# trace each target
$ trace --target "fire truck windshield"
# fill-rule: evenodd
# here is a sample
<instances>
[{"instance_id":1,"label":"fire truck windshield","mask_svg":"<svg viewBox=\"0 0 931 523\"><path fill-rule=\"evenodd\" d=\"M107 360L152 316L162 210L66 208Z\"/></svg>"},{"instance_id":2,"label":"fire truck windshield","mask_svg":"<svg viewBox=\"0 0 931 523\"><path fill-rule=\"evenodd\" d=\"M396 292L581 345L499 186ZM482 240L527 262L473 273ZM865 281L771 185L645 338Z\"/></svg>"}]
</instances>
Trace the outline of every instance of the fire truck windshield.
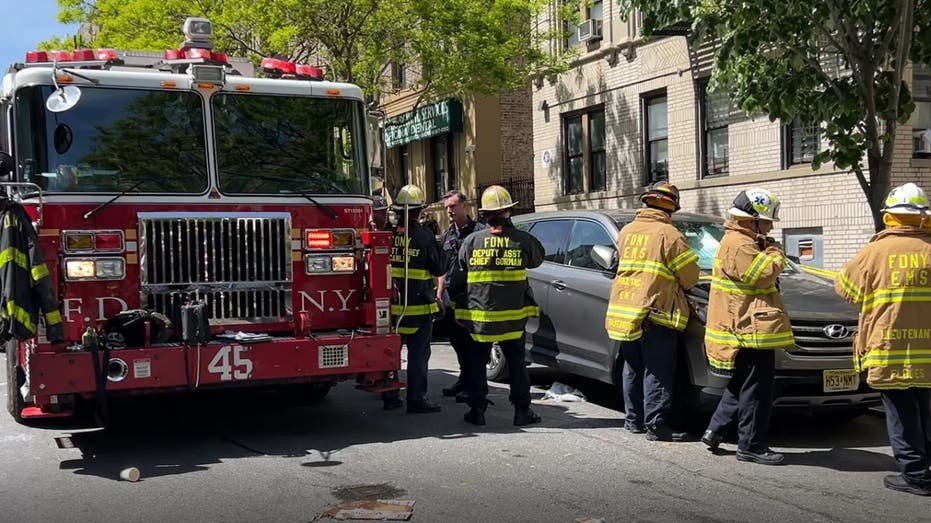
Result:
<instances>
[{"instance_id":1,"label":"fire truck windshield","mask_svg":"<svg viewBox=\"0 0 931 523\"><path fill-rule=\"evenodd\" d=\"M365 194L368 183L364 152L365 137L362 102L344 99L264 95L244 93L223 93L212 97L220 191L230 194Z\"/></svg>"},{"instance_id":2,"label":"fire truck windshield","mask_svg":"<svg viewBox=\"0 0 931 523\"><path fill-rule=\"evenodd\" d=\"M17 91L15 101L16 135L16 153L24 181L35 183L48 192L108 192L201 193L207 190L207 164L202 97L192 92L109 88L81 86L81 101L67 111L55 113L46 111L45 100L55 89L50 86L28 86Z\"/></svg>"}]
</instances>

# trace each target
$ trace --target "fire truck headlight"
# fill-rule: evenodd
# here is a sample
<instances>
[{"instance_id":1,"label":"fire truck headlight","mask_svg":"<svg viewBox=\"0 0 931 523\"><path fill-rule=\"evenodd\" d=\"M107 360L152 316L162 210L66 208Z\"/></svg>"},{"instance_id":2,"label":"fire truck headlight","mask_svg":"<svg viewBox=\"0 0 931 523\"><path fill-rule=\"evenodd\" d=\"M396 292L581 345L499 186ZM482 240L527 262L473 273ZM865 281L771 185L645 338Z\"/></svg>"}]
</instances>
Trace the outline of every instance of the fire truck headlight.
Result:
<instances>
[{"instance_id":1,"label":"fire truck headlight","mask_svg":"<svg viewBox=\"0 0 931 523\"><path fill-rule=\"evenodd\" d=\"M69 281L92 280L117 280L125 278L125 261L121 258L76 258L76 259L65 259L65 278Z\"/></svg>"},{"instance_id":2,"label":"fire truck headlight","mask_svg":"<svg viewBox=\"0 0 931 523\"><path fill-rule=\"evenodd\" d=\"M332 256L332 268L333 272L353 272L355 269L355 260L354 256Z\"/></svg>"},{"instance_id":3,"label":"fire truck headlight","mask_svg":"<svg viewBox=\"0 0 931 523\"><path fill-rule=\"evenodd\" d=\"M319 255L305 255L305 270L307 274L347 273L355 271L355 258L351 255L332 255L323 254Z\"/></svg>"},{"instance_id":4,"label":"fire truck headlight","mask_svg":"<svg viewBox=\"0 0 931 523\"><path fill-rule=\"evenodd\" d=\"M95 276L99 279L121 279L125 276L124 260L120 258L107 258L105 259L97 259L95 262Z\"/></svg>"},{"instance_id":5,"label":"fire truck headlight","mask_svg":"<svg viewBox=\"0 0 931 523\"><path fill-rule=\"evenodd\" d=\"M66 278L72 280L91 279L95 277L95 265L93 260L83 259L77 259L75 260L66 260Z\"/></svg>"},{"instance_id":6,"label":"fire truck headlight","mask_svg":"<svg viewBox=\"0 0 931 523\"><path fill-rule=\"evenodd\" d=\"M305 269L308 274L323 273L331 272L331 257L328 255L321 255L317 256L309 255L305 257Z\"/></svg>"}]
</instances>

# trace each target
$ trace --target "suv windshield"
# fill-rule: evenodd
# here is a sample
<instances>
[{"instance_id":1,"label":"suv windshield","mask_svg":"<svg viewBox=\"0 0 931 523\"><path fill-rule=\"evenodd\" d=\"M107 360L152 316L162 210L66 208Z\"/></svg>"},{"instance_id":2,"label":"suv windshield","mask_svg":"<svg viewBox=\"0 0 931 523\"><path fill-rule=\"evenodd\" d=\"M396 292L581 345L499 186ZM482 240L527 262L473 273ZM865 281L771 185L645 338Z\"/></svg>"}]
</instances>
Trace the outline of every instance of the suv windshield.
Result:
<instances>
[{"instance_id":1,"label":"suv windshield","mask_svg":"<svg viewBox=\"0 0 931 523\"><path fill-rule=\"evenodd\" d=\"M29 86L16 91L15 106L17 155L24 181L33 182L47 192L118 192L125 191L179 193L203 193L208 185L203 110L201 99L196 93L186 92L102 88L82 85L78 103L69 110L57 113L45 111L45 100L55 89L50 86Z\"/></svg>"},{"instance_id":2,"label":"suv windshield","mask_svg":"<svg viewBox=\"0 0 931 523\"><path fill-rule=\"evenodd\" d=\"M229 194L363 194L368 184L365 169L363 116L360 102L342 99L223 93L213 97L213 104L220 190Z\"/></svg>"},{"instance_id":3,"label":"suv windshield","mask_svg":"<svg viewBox=\"0 0 931 523\"><path fill-rule=\"evenodd\" d=\"M698 265L703 272L711 272L714 256L725 231L721 224L712 222L680 221L673 220L673 225L683 233L690 248L699 256ZM795 266L787 260L783 273L792 273L796 272Z\"/></svg>"}]
</instances>

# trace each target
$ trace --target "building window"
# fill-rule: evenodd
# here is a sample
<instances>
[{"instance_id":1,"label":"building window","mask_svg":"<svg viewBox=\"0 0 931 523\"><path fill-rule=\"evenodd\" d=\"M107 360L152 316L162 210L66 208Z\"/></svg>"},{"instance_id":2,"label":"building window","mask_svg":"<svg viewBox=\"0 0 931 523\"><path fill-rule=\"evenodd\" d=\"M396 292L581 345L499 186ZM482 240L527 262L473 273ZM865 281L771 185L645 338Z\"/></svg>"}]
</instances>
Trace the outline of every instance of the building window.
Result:
<instances>
[{"instance_id":1,"label":"building window","mask_svg":"<svg viewBox=\"0 0 931 523\"><path fill-rule=\"evenodd\" d=\"M407 73L405 64L395 62L391 64L392 87L397 90L408 88L407 87Z\"/></svg>"},{"instance_id":2,"label":"building window","mask_svg":"<svg viewBox=\"0 0 931 523\"><path fill-rule=\"evenodd\" d=\"M588 114L589 159L589 179L588 192L601 191L606 190L606 163L605 132L605 114L603 110L599 110Z\"/></svg>"},{"instance_id":3,"label":"building window","mask_svg":"<svg viewBox=\"0 0 931 523\"><path fill-rule=\"evenodd\" d=\"M453 141L450 134L444 134L431 138L431 145L432 166L433 180L433 194L429 196L430 201L435 201L448 191L456 188L455 169L452 161L453 155L451 149Z\"/></svg>"},{"instance_id":4,"label":"building window","mask_svg":"<svg viewBox=\"0 0 931 523\"><path fill-rule=\"evenodd\" d=\"M729 166L728 146L728 126L730 114L730 102L728 94L724 91L708 92L706 83L702 89L702 116L704 132L703 138L704 176L720 176L727 175Z\"/></svg>"},{"instance_id":5,"label":"building window","mask_svg":"<svg viewBox=\"0 0 931 523\"><path fill-rule=\"evenodd\" d=\"M563 38L563 49L570 49L580 43L578 37L578 30L579 24L573 20L569 18L569 13L575 13L579 8L579 2L571 0L562 0L561 4L561 11ZM573 18L577 19L577 16Z\"/></svg>"},{"instance_id":6,"label":"building window","mask_svg":"<svg viewBox=\"0 0 931 523\"><path fill-rule=\"evenodd\" d=\"M565 194L574 194L606 190L606 157L605 114L603 105L580 113L564 116L563 135L565 143L564 150L565 163L564 190Z\"/></svg>"},{"instance_id":7,"label":"building window","mask_svg":"<svg viewBox=\"0 0 931 523\"><path fill-rule=\"evenodd\" d=\"M410 147L408 143L403 145L399 146L399 166L400 180L402 185L406 185L410 179Z\"/></svg>"},{"instance_id":8,"label":"building window","mask_svg":"<svg viewBox=\"0 0 931 523\"><path fill-rule=\"evenodd\" d=\"M814 124L808 125L802 124L799 120L795 120L792 124L785 127L786 135L785 139L786 149L786 155L789 165L793 165L811 163L816 155L820 152L820 146L821 138L819 124Z\"/></svg>"},{"instance_id":9,"label":"building window","mask_svg":"<svg viewBox=\"0 0 931 523\"><path fill-rule=\"evenodd\" d=\"M566 142L566 159L565 194L574 194L584 192L584 139L582 129L582 115L576 115L565 119L565 130L564 134Z\"/></svg>"},{"instance_id":10,"label":"building window","mask_svg":"<svg viewBox=\"0 0 931 523\"><path fill-rule=\"evenodd\" d=\"M587 18L590 19L601 20L603 17L603 0L593 0L590 5L587 9Z\"/></svg>"},{"instance_id":11,"label":"building window","mask_svg":"<svg viewBox=\"0 0 931 523\"><path fill-rule=\"evenodd\" d=\"M668 180L668 135L667 98L665 93L652 97L644 99L645 132L646 138L645 150L646 180L647 185L663 180Z\"/></svg>"},{"instance_id":12,"label":"building window","mask_svg":"<svg viewBox=\"0 0 931 523\"><path fill-rule=\"evenodd\" d=\"M925 66L916 65L913 70L912 93L916 106L913 116L913 152L916 157L931 157L931 70Z\"/></svg>"}]
</instances>

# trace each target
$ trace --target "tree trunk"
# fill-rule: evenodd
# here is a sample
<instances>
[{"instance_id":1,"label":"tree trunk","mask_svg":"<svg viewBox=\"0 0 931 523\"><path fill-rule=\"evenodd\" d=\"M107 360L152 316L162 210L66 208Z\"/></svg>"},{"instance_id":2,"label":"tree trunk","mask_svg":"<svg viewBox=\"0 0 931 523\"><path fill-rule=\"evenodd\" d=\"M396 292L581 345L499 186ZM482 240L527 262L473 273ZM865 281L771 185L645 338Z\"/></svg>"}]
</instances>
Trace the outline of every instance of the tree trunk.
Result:
<instances>
[{"instance_id":1,"label":"tree trunk","mask_svg":"<svg viewBox=\"0 0 931 523\"><path fill-rule=\"evenodd\" d=\"M882 231L885 227L881 210L885 203L885 199L889 191L891 170L891 165L883 162L881 158L877 158L872 155L868 155L869 175L869 190L866 195L874 222L874 227L876 232Z\"/></svg>"}]
</instances>

